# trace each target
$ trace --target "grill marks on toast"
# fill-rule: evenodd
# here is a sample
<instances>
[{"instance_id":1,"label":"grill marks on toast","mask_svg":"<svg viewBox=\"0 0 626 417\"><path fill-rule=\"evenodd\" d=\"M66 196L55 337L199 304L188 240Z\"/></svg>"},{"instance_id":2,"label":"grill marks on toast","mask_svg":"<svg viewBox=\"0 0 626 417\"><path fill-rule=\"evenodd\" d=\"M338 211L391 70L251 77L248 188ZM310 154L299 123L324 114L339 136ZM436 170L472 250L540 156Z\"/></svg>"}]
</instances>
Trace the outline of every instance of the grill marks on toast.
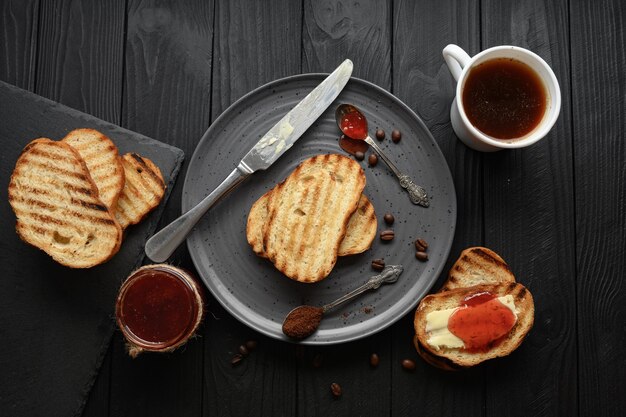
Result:
<instances>
[{"instance_id":1,"label":"grill marks on toast","mask_svg":"<svg viewBox=\"0 0 626 417\"><path fill-rule=\"evenodd\" d=\"M506 262L496 253L488 248L480 247L472 247L463 251L458 259L450 270L448 279L444 284L441 291L445 291L460 288L486 283L515 283L515 277Z\"/></svg>"},{"instance_id":2,"label":"grill marks on toast","mask_svg":"<svg viewBox=\"0 0 626 417\"><path fill-rule=\"evenodd\" d=\"M338 256L346 256L361 253L370 248L377 231L377 221L374 207L366 196L362 194L359 201L357 209L352 215L347 226L346 234L340 245L338 252ZM263 238L264 234L263 229L268 219L268 206L271 195L276 188L267 192L256 201L251 208L248 217L246 229L246 235L248 242L256 254L261 257L267 258L263 245ZM304 178L303 181L309 181L309 179Z\"/></svg>"},{"instance_id":3,"label":"grill marks on toast","mask_svg":"<svg viewBox=\"0 0 626 417\"><path fill-rule=\"evenodd\" d=\"M107 211L107 207L102 204L93 203L91 189L73 185L60 180L55 189L61 190L63 192L48 190L24 184L20 184L20 187L32 197L27 199L36 205L46 204L40 199L36 200L31 196L36 196L46 198L51 198L61 200L70 195L71 204L80 205L84 207L91 208L101 211ZM72 191L75 194L86 196L87 197L78 198L68 193L68 191ZM9 189L14 188L18 185L11 183Z\"/></svg>"},{"instance_id":4,"label":"grill marks on toast","mask_svg":"<svg viewBox=\"0 0 626 417\"><path fill-rule=\"evenodd\" d=\"M128 153L122 156L122 164L125 175L125 184L117 203L115 214L117 220L124 229L132 224L138 223L153 209L159 204L165 192L166 187L161 173L158 167L150 160L133 153Z\"/></svg>"},{"instance_id":5,"label":"grill marks on toast","mask_svg":"<svg viewBox=\"0 0 626 417\"><path fill-rule=\"evenodd\" d=\"M56 142L42 137L28 144L17 162L9 186L9 201L17 218L16 231L23 240L43 250L61 264L76 268L87 268L106 261L118 251L122 240L122 231L112 214L98 197L98 192L85 163L75 149L63 142Z\"/></svg>"},{"instance_id":6,"label":"grill marks on toast","mask_svg":"<svg viewBox=\"0 0 626 417\"><path fill-rule=\"evenodd\" d=\"M365 183L365 176L359 164L348 158L341 155L330 154L317 156L304 161L293 171L291 175L270 194L268 205L268 220L264 230L264 250L268 257L282 273L295 280L305 282L316 282L326 277L332 269L336 261L339 245L344 238L350 217L355 210Z\"/></svg>"},{"instance_id":7,"label":"grill marks on toast","mask_svg":"<svg viewBox=\"0 0 626 417\"><path fill-rule=\"evenodd\" d=\"M350 218L347 227L346 235L342 241L338 251L338 256L346 256L361 253L369 249L376 235L377 227L377 220L375 211L373 206L363 193L359 200L357 208Z\"/></svg>"},{"instance_id":8,"label":"grill marks on toast","mask_svg":"<svg viewBox=\"0 0 626 417\"><path fill-rule=\"evenodd\" d=\"M62 141L70 145L81 155L98 190L99 197L109 209L115 209L117 201L124 186L125 180L124 170L119 156L117 147L107 136L93 129L77 129L68 133Z\"/></svg>"}]
</instances>

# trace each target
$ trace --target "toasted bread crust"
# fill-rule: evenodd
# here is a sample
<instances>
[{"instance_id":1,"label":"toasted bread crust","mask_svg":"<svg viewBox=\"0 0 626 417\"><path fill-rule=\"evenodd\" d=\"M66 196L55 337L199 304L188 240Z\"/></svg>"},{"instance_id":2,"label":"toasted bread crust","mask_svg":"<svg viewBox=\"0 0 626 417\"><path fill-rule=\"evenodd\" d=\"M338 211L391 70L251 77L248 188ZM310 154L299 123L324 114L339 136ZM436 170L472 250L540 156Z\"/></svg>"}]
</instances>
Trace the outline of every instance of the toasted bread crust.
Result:
<instances>
[{"instance_id":1,"label":"toasted bread crust","mask_svg":"<svg viewBox=\"0 0 626 417\"><path fill-rule=\"evenodd\" d=\"M124 168L126 181L119 199L115 213L117 220L124 229L130 225L138 223L144 219L148 213L158 206L165 193L166 186L160 169L150 160L135 153L128 153L122 156L122 164Z\"/></svg>"},{"instance_id":2,"label":"toasted bread crust","mask_svg":"<svg viewBox=\"0 0 626 417\"><path fill-rule=\"evenodd\" d=\"M448 278L442 287L440 291L445 291L477 285L490 283L494 284L501 283L510 283L515 282L515 277L506 262L496 252L484 247L471 247L464 250L450 270Z\"/></svg>"},{"instance_id":3,"label":"toasted bread crust","mask_svg":"<svg viewBox=\"0 0 626 417\"><path fill-rule=\"evenodd\" d=\"M110 209L115 210L119 196L124 186L125 180L125 175L120 156L118 154L118 149L112 140L105 135L93 129L82 128L84 129L75 129L69 133L61 140L74 148L85 162L90 174L98 189L99 197Z\"/></svg>"},{"instance_id":4,"label":"toasted bread crust","mask_svg":"<svg viewBox=\"0 0 626 417\"><path fill-rule=\"evenodd\" d=\"M362 194L359 200L357 208L350 218L347 227L346 234L339 247L338 252L338 256L347 256L361 253L369 249L376 235L377 229L377 220L374 206L366 196Z\"/></svg>"},{"instance_id":5,"label":"toasted bread crust","mask_svg":"<svg viewBox=\"0 0 626 417\"><path fill-rule=\"evenodd\" d=\"M362 194L359 200L357 209L351 216L347 226L346 234L340 245L338 252L338 256L346 256L361 253L370 248L377 231L377 220L375 211L373 206L366 196ZM263 244L263 233L264 227L268 219L270 195L274 190L273 188L261 196L252 206L249 213L246 226L246 234L247 240L255 254L263 258L267 258Z\"/></svg>"},{"instance_id":6,"label":"toasted bread crust","mask_svg":"<svg viewBox=\"0 0 626 417\"><path fill-rule=\"evenodd\" d=\"M366 181L364 172L358 163L342 155L330 154L315 156L302 162L283 183L279 184L271 196L269 203L269 218L264 233L264 249L268 257L281 272L290 278L302 282L316 282L328 276L336 262L338 249L345 235L350 217L355 210Z\"/></svg>"},{"instance_id":7,"label":"toasted bread crust","mask_svg":"<svg viewBox=\"0 0 626 417\"><path fill-rule=\"evenodd\" d=\"M270 195L274 189L271 189L260 197L252 206L248 215L246 227L246 236L248 242L257 256L265 258L267 257L263 246L263 229L268 216L268 206Z\"/></svg>"},{"instance_id":8,"label":"toasted bread crust","mask_svg":"<svg viewBox=\"0 0 626 417\"><path fill-rule=\"evenodd\" d=\"M438 356L432 354L422 346L417 335L415 335L413 339L414 346L417 352L426 362L435 367L448 371L457 371L464 368L456 364L447 358Z\"/></svg>"},{"instance_id":9,"label":"toasted bread crust","mask_svg":"<svg viewBox=\"0 0 626 417\"><path fill-rule=\"evenodd\" d=\"M415 335L420 348L429 354L439 358L444 358L448 361L460 367L467 367L476 365L486 360L508 355L518 347L531 329L534 321L534 303L531 293L522 285L518 283L506 283L502 284L488 284L446 291L426 296L420 303L415 313L414 320ZM479 292L489 292L499 297L509 294L513 296L516 308L519 312L517 316L517 321L509 333L501 343L486 352L470 353L460 349L453 349L443 348L436 350L427 343L429 336L426 330L426 316L429 312L451 308L458 307L466 297Z\"/></svg>"},{"instance_id":10,"label":"toasted bread crust","mask_svg":"<svg viewBox=\"0 0 626 417\"><path fill-rule=\"evenodd\" d=\"M120 249L122 238L122 230L108 207L99 199L97 187L90 175L87 167L77 151L66 143L53 141L46 138L39 138L28 144L18 159L9 184L9 202L17 217L16 230L22 240L44 251L59 263L72 268L87 268L106 262Z\"/></svg>"}]
</instances>

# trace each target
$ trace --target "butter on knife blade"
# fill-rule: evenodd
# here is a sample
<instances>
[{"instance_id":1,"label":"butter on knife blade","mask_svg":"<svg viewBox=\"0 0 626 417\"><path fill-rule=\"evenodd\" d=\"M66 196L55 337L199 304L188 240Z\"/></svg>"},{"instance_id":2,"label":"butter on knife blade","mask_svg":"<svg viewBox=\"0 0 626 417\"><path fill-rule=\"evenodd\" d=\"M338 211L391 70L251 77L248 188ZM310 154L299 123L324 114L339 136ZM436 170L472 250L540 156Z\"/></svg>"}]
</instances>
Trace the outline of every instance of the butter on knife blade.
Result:
<instances>
[{"instance_id":1,"label":"butter on knife blade","mask_svg":"<svg viewBox=\"0 0 626 417\"><path fill-rule=\"evenodd\" d=\"M153 236L147 242L145 248L146 255L154 262L163 262L167 260L178 246L182 243L195 225L206 212L217 202L223 198L247 177L258 170L266 169L291 147L339 95L349 80L353 69L353 64L351 60L347 59L279 121L258 141L220 185L199 203Z\"/></svg>"}]
</instances>

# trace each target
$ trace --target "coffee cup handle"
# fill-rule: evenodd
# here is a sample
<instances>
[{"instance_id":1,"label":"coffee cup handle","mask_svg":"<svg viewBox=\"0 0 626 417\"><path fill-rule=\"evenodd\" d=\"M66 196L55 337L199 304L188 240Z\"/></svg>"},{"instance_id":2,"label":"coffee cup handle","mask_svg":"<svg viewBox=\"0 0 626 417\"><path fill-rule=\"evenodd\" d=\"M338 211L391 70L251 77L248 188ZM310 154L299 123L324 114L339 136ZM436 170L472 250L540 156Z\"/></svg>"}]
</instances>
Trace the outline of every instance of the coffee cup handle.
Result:
<instances>
[{"instance_id":1,"label":"coffee cup handle","mask_svg":"<svg viewBox=\"0 0 626 417\"><path fill-rule=\"evenodd\" d=\"M461 75L463 68L471 61L471 57L461 48L458 46L453 44L449 44L443 49L442 53L452 75L457 82Z\"/></svg>"}]
</instances>

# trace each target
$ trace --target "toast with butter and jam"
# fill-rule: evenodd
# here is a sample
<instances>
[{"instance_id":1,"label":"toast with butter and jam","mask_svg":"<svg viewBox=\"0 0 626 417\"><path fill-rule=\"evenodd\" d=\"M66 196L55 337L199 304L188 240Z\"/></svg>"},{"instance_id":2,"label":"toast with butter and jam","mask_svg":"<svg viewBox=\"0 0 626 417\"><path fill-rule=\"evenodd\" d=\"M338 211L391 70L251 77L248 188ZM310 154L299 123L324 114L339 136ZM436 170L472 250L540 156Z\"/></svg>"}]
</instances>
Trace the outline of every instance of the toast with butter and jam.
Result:
<instances>
[{"instance_id":1,"label":"toast with butter and jam","mask_svg":"<svg viewBox=\"0 0 626 417\"><path fill-rule=\"evenodd\" d=\"M532 295L524 286L518 283L508 284L480 285L443 292L427 296L422 300L415 314L414 325L416 334L415 343L419 343L419 348L436 357L441 358L455 367L468 367L476 365L486 360L508 355L519 346L532 327L534 319L534 305Z\"/></svg>"},{"instance_id":2,"label":"toast with butter and jam","mask_svg":"<svg viewBox=\"0 0 626 417\"><path fill-rule=\"evenodd\" d=\"M420 303L415 313L414 322L415 335L414 344L419 355L431 365L447 370L456 370L473 366L487 360L508 355L519 346L532 327L534 320L534 303L531 293L522 285L516 282L511 270L501 257L487 248L475 247L464 250L452 269L448 279L440 292L425 297Z\"/></svg>"}]
</instances>

